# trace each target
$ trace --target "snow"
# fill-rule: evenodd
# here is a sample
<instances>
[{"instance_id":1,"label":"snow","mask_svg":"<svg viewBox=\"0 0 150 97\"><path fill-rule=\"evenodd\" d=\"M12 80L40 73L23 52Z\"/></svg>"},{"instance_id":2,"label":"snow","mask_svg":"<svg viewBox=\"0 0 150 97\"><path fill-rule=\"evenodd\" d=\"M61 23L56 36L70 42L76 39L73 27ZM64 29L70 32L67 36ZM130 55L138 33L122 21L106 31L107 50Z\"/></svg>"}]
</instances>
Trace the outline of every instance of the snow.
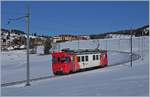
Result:
<instances>
[{"instance_id":1,"label":"snow","mask_svg":"<svg viewBox=\"0 0 150 97\"><path fill-rule=\"evenodd\" d=\"M6 48L9 50L13 50L15 48L11 47Z\"/></svg>"},{"instance_id":2,"label":"snow","mask_svg":"<svg viewBox=\"0 0 150 97\"><path fill-rule=\"evenodd\" d=\"M29 38L38 38L36 36L30 35L29 34ZM26 38L27 38L27 35L26 34L22 35Z\"/></svg>"},{"instance_id":3,"label":"snow","mask_svg":"<svg viewBox=\"0 0 150 97\"><path fill-rule=\"evenodd\" d=\"M6 52L2 52L2 69L1 74L2 72L2 83L5 82L10 82L15 81L22 80L26 79L26 52L27 51L23 50L18 51L20 50L16 51L12 51ZM44 55L44 56L36 54L31 54L30 57L30 67L32 68L30 68L32 72L31 73L31 78L36 78L40 76L49 76L51 73L51 55Z\"/></svg>"},{"instance_id":4,"label":"snow","mask_svg":"<svg viewBox=\"0 0 150 97\"><path fill-rule=\"evenodd\" d=\"M21 45L20 48L22 48L22 49L26 47L25 45Z\"/></svg>"},{"instance_id":5,"label":"snow","mask_svg":"<svg viewBox=\"0 0 150 97\"><path fill-rule=\"evenodd\" d=\"M44 54L44 46L37 46L37 54Z\"/></svg>"},{"instance_id":6,"label":"snow","mask_svg":"<svg viewBox=\"0 0 150 97\"><path fill-rule=\"evenodd\" d=\"M115 66L111 66L106 68L99 69L83 72L67 75L53 78L34 82L31 82L31 86L29 87L24 87L25 84L21 84L13 86L6 87L2 87L2 95L5 96L61 96L148 96L149 94L149 57L148 52L149 49L147 44L145 43L149 43L149 37L145 37L144 40L144 48L141 47L141 41L143 41L139 38L134 38L133 40L134 46L133 44L133 49L134 53L141 55L143 55L143 61L142 58L141 58L133 62L133 66L131 68L130 63L126 63ZM2 52L2 83L5 82L10 82L12 81L25 79L25 72L26 58L25 51L21 50L21 51ZM130 49L130 43L128 39L120 39L119 41L121 41L119 45L118 39L109 39L105 40L99 40L100 44L100 48L110 50L108 53L109 65L113 65L124 61L128 61L130 59L130 55L127 53L117 52L120 51L129 51ZM44 55L42 56L37 54L33 54L30 58L31 58L30 63L31 61L31 77L33 78L41 76L44 76L53 75L51 69L51 56L49 55ZM83 40L85 41L80 41L80 48L94 48L98 45L96 44L97 40L86 40L88 41ZM62 44L60 44L60 48L64 48L71 47L75 49L77 49L78 41L75 41L71 42L66 42ZM85 45L81 45L82 42Z\"/></svg>"}]
</instances>

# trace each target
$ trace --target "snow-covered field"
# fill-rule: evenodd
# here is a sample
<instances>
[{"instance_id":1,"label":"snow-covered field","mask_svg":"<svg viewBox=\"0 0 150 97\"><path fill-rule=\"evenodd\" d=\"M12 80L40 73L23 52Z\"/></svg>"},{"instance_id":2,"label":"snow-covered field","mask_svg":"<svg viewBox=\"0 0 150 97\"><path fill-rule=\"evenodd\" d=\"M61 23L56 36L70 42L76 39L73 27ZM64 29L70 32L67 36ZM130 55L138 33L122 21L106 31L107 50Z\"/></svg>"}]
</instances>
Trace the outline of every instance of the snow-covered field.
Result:
<instances>
[{"instance_id":1,"label":"snow-covered field","mask_svg":"<svg viewBox=\"0 0 150 97\"><path fill-rule=\"evenodd\" d=\"M1 65L2 71L1 70L2 77L2 83L6 82L10 82L14 81L23 80L26 78L26 51L22 51L22 50L20 51L14 51L6 52L2 52L2 67ZM31 54L30 57L30 64L31 78L35 78L36 76L36 78L40 76L44 76L52 74L51 71L51 55L44 55L44 56L36 54Z\"/></svg>"},{"instance_id":2,"label":"snow-covered field","mask_svg":"<svg viewBox=\"0 0 150 97\"><path fill-rule=\"evenodd\" d=\"M32 82L30 87L24 87L25 84L18 85L14 86L4 87L2 89L2 95L6 95L8 96L15 95L36 96L40 95L45 96L79 96L77 95L83 96L81 95L88 96L124 96L140 96L140 95L144 96L148 96L149 94L149 57L148 53L149 48L147 44L149 43L149 37L145 37L143 41L144 41L144 48L140 47L142 46L141 39L137 38L133 38L133 44L134 42L133 49L134 53L141 55L143 55L143 60L139 59L133 62L133 67L130 67L130 63L127 63L111 67L84 72L77 73L65 76L58 77L50 79L34 82ZM1 70L2 76L2 83L25 79L26 75L25 71L26 59L25 51L11 51L9 52L2 52L2 72ZM111 40L99 40L101 49L115 50L117 51L108 51L109 65L111 65L131 59L128 53L115 52L118 51L129 51L130 49L130 43L128 39L124 39L118 40L119 39L115 39ZM52 75L51 66L51 56L49 55L40 56L36 54L32 54L30 58L31 58L31 77L34 78L41 76L45 76ZM79 47L82 48L95 48L97 44L97 40L90 40L86 41L80 41L80 43ZM61 44L60 43L60 48L65 48L67 47L77 49L74 47L78 47L78 41L73 41L75 42L68 42ZM122 42L117 42L120 41Z\"/></svg>"}]
</instances>

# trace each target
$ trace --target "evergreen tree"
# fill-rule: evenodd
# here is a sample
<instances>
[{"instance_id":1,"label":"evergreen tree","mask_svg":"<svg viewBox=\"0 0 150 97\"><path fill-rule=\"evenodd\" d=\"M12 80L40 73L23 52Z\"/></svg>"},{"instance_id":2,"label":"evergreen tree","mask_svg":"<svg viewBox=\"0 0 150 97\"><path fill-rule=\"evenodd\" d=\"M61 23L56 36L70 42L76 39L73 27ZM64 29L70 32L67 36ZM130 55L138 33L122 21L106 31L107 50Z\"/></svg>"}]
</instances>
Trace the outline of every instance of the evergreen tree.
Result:
<instances>
[{"instance_id":1,"label":"evergreen tree","mask_svg":"<svg viewBox=\"0 0 150 97\"><path fill-rule=\"evenodd\" d=\"M34 36L37 36L36 32L35 34L34 32Z\"/></svg>"},{"instance_id":2,"label":"evergreen tree","mask_svg":"<svg viewBox=\"0 0 150 97\"><path fill-rule=\"evenodd\" d=\"M51 46L52 40L49 38L47 38L44 44L44 54L49 54L50 53L49 50L51 49L52 45Z\"/></svg>"}]
</instances>

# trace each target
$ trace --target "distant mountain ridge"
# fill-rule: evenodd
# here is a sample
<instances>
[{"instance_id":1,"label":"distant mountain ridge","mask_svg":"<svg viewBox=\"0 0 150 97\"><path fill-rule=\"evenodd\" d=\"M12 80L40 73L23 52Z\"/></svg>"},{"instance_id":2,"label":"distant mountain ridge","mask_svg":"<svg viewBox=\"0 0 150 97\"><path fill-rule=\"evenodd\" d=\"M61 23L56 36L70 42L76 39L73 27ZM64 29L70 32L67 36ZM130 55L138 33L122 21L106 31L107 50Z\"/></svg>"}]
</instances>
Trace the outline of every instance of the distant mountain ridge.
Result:
<instances>
[{"instance_id":1,"label":"distant mountain ridge","mask_svg":"<svg viewBox=\"0 0 150 97\"><path fill-rule=\"evenodd\" d=\"M112 32L108 32L101 34L96 34L90 35L90 38L93 39L97 39L110 38L106 36L110 34L113 34L115 35L116 34L126 35L130 35L132 30L132 34L136 36L134 37L138 37L143 35L142 34L145 36L149 36L149 25L146 25L139 28L130 30L123 30ZM143 34L143 32L144 32L147 31L148 32ZM144 31L144 30L145 30L146 31Z\"/></svg>"}]
</instances>

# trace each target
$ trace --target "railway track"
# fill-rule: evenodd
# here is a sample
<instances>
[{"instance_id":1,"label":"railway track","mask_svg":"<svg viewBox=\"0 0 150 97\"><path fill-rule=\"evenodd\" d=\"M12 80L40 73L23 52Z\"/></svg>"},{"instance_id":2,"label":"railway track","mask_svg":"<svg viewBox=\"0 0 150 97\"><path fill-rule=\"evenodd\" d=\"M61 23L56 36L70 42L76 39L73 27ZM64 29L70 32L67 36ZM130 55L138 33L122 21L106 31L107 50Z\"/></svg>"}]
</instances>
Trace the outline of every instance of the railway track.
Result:
<instances>
[{"instance_id":1,"label":"railway track","mask_svg":"<svg viewBox=\"0 0 150 97\"><path fill-rule=\"evenodd\" d=\"M1 84L1 87L12 86L13 85L22 84L26 82L26 80L20 80L22 81L17 81L5 83ZM30 79L30 82L41 80L46 79L53 78L57 76L43 76L45 77L41 77Z\"/></svg>"},{"instance_id":2,"label":"railway track","mask_svg":"<svg viewBox=\"0 0 150 97\"><path fill-rule=\"evenodd\" d=\"M22 84L26 82L26 80L20 80L22 81L18 81L3 83L2 82L1 87L11 86L19 84ZM37 81L41 80L54 78L64 76L68 76L66 75L56 76L52 75L54 76L45 76L36 78L30 79L30 82ZM106 66L108 67L117 66L118 65L122 65L122 64L130 62L130 60L127 60L123 62L118 62L118 63L111 65ZM139 59L140 57L141 56L133 53L132 56L132 60L134 61ZM80 71L78 72L74 72L77 73L82 72L84 71ZM122 52L122 53L126 53L131 54L127 52ZM92 70L91 68L90 70ZM97 69L98 69L98 68L97 67ZM74 73L73 72L73 74L74 74Z\"/></svg>"}]
</instances>

